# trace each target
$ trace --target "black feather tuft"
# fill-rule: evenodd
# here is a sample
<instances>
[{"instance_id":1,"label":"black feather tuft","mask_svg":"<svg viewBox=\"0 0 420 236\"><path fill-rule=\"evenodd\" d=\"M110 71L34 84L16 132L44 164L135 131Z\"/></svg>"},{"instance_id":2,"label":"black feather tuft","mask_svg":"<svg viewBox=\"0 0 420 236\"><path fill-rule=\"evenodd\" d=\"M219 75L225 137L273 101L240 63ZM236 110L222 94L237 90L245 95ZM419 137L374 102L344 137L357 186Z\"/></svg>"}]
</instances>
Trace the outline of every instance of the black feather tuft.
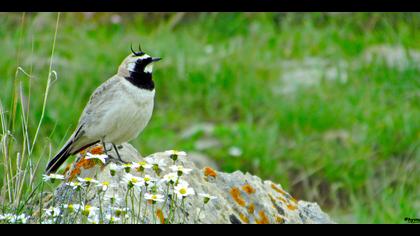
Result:
<instances>
[{"instance_id":1,"label":"black feather tuft","mask_svg":"<svg viewBox=\"0 0 420 236\"><path fill-rule=\"evenodd\" d=\"M130 47L132 53L136 56L141 56L145 54L146 53L142 52L140 45L139 43L139 52L135 52L132 47L132 43Z\"/></svg>"}]
</instances>

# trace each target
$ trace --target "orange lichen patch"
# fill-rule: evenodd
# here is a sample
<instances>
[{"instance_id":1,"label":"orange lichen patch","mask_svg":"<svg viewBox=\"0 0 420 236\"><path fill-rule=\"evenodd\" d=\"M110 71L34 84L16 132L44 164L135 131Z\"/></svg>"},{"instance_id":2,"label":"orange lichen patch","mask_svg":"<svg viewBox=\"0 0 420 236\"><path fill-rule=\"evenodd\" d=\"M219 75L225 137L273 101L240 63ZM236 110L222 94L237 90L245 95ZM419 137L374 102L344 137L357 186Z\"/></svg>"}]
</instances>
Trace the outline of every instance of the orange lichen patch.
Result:
<instances>
[{"instance_id":1,"label":"orange lichen patch","mask_svg":"<svg viewBox=\"0 0 420 236\"><path fill-rule=\"evenodd\" d=\"M256 192L256 191L251 185L247 184L242 187L243 191L247 193L248 194L252 194Z\"/></svg>"},{"instance_id":2,"label":"orange lichen patch","mask_svg":"<svg viewBox=\"0 0 420 236\"><path fill-rule=\"evenodd\" d=\"M204 170L204 174L207 178L207 176L216 177L217 175L217 174L213 169L209 167L205 167Z\"/></svg>"},{"instance_id":3,"label":"orange lichen patch","mask_svg":"<svg viewBox=\"0 0 420 236\"><path fill-rule=\"evenodd\" d=\"M71 181L81 173L81 172L80 168L74 168L71 172L69 176L69 181Z\"/></svg>"},{"instance_id":4,"label":"orange lichen patch","mask_svg":"<svg viewBox=\"0 0 420 236\"><path fill-rule=\"evenodd\" d=\"M102 145L94 145L80 151L79 152L80 155L82 156L86 156L87 152L89 152L89 153L98 155L99 154L103 154L105 153L104 148Z\"/></svg>"},{"instance_id":5,"label":"orange lichen patch","mask_svg":"<svg viewBox=\"0 0 420 236\"><path fill-rule=\"evenodd\" d=\"M160 221L161 224L165 224L165 220L164 215L161 209L157 209L156 214L156 215Z\"/></svg>"},{"instance_id":6,"label":"orange lichen patch","mask_svg":"<svg viewBox=\"0 0 420 236\"><path fill-rule=\"evenodd\" d=\"M77 162L74 168L71 172L69 178L70 182L71 181L77 176L81 173L81 168L85 169L89 169L93 168L96 164L95 160L91 159L86 159L84 158Z\"/></svg>"},{"instance_id":7,"label":"orange lichen patch","mask_svg":"<svg viewBox=\"0 0 420 236\"><path fill-rule=\"evenodd\" d=\"M77 167L85 169L89 169L93 168L96 164L96 163L94 159L86 159L84 158L76 164L76 168Z\"/></svg>"},{"instance_id":8,"label":"orange lichen patch","mask_svg":"<svg viewBox=\"0 0 420 236\"><path fill-rule=\"evenodd\" d=\"M95 146L91 148L89 152L92 154L97 154L95 155L104 154L104 149L102 145L97 145L99 146Z\"/></svg>"},{"instance_id":9,"label":"orange lichen patch","mask_svg":"<svg viewBox=\"0 0 420 236\"><path fill-rule=\"evenodd\" d=\"M255 209L255 205L252 203L251 202L247 208L247 210L249 214L253 214Z\"/></svg>"},{"instance_id":10,"label":"orange lichen patch","mask_svg":"<svg viewBox=\"0 0 420 236\"><path fill-rule=\"evenodd\" d=\"M234 187L230 190L230 193L232 197L239 205L244 207L246 204L245 200L241 197L240 192L240 190L238 188Z\"/></svg>"},{"instance_id":11,"label":"orange lichen patch","mask_svg":"<svg viewBox=\"0 0 420 236\"><path fill-rule=\"evenodd\" d=\"M277 221L275 222L281 224L284 223L284 219L280 216L276 216L275 220Z\"/></svg>"},{"instance_id":12,"label":"orange lichen patch","mask_svg":"<svg viewBox=\"0 0 420 236\"><path fill-rule=\"evenodd\" d=\"M249 220L248 217L241 213L240 214L239 216L241 220L245 223L249 224Z\"/></svg>"},{"instance_id":13,"label":"orange lichen patch","mask_svg":"<svg viewBox=\"0 0 420 236\"><path fill-rule=\"evenodd\" d=\"M288 204L287 207L289 210L296 210L297 209L297 205L292 204Z\"/></svg>"},{"instance_id":14,"label":"orange lichen patch","mask_svg":"<svg viewBox=\"0 0 420 236\"><path fill-rule=\"evenodd\" d=\"M259 213L260 219L256 219L256 223L259 224L268 224L270 223L268 218L264 212L265 211L260 211Z\"/></svg>"},{"instance_id":15,"label":"orange lichen patch","mask_svg":"<svg viewBox=\"0 0 420 236\"><path fill-rule=\"evenodd\" d=\"M271 184L271 187L277 192L283 195L287 195L287 193L281 189L276 186L275 184Z\"/></svg>"}]
</instances>

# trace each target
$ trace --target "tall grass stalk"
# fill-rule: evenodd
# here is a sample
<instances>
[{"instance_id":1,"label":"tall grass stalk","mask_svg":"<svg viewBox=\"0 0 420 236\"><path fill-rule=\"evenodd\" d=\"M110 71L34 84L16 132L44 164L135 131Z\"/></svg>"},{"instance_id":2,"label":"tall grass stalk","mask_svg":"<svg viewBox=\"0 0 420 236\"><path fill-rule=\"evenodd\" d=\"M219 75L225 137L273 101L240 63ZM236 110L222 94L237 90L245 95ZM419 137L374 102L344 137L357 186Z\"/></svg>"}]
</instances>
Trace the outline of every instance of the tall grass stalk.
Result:
<instances>
[{"instance_id":1,"label":"tall grass stalk","mask_svg":"<svg viewBox=\"0 0 420 236\"><path fill-rule=\"evenodd\" d=\"M21 29L19 35L19 43L17 51L17 65L13 80L13 95L11 107L11 112L6 111L1 100L0 101L1 138L3 175L3 185L0 196L3 200L3 210L7 208L12 208L19 212L22 208L18 206L27 204L35 194L34 191L39 187L35 185L36 178L36 174L40 164L40 158L33 159L32 156L35 145L39 137L39 133L44 119L48 96L51 85L57 78L57 74L53 69L53 61L60 18L60 13L57 13L53 42L50 57L47 81L44 93L44 97L41 116L38 122L35 134L31 143L29 114L31 99L31 86L34 76L32 75L33 65L31 61L29 72L21 66L19 61L22 48L23 34L24 30L25 14L22 14L21 21ZM31 52L32 56L34 52L34 41L32 37ZM21 134L17 133L16 125L20 125ZM24 88L26 82L28 88L26 92ZM48 155L51 156L51 149ZM18 114L20 110L20 117Z\"/></svg>"}]
</instances>

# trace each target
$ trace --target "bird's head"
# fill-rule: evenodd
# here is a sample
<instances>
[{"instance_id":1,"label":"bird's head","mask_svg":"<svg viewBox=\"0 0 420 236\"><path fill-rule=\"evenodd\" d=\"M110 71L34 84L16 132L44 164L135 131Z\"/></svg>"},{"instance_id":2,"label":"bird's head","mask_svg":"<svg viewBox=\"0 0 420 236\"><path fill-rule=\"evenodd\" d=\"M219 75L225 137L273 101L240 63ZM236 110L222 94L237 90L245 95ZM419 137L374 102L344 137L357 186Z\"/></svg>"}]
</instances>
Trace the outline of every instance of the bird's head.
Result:
<instances>
[{"instance_id":1,"label":"bird's head","mask_svg":"<svg viewBox=\"0 0 420 236\"><path fill-rule=\"evenodd\" d=\"M158 57L153 57L143 52L140 48L138 53L131 48L132 53L125 58L121 64L118 70L118 74L131 82L137 86L142 86L151 87L150 82L153 85L152 77L153 63L162 59Z\"/></svg>"}]
</instances>

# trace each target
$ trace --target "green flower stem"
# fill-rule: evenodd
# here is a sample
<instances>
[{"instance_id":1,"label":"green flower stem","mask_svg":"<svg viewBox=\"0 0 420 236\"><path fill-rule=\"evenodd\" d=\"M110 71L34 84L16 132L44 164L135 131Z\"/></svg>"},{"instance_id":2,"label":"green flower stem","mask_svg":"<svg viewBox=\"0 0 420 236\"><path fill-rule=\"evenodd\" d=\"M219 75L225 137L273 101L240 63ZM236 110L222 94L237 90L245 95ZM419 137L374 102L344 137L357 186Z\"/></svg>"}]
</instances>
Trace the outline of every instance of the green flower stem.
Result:
<instances>
[{"instance_id":1,"label":"green flower stem","mask_svg":"<svg viewBox=\"0 0 420 236\"><path fill-rule=\"evenodd\" d=\"M139 205L138 210L137 223L141 222L140 221L141 211L142 199L143 195L143 191L140 190L139 203L138 203Z\"/></svg>"}]
</instances>

